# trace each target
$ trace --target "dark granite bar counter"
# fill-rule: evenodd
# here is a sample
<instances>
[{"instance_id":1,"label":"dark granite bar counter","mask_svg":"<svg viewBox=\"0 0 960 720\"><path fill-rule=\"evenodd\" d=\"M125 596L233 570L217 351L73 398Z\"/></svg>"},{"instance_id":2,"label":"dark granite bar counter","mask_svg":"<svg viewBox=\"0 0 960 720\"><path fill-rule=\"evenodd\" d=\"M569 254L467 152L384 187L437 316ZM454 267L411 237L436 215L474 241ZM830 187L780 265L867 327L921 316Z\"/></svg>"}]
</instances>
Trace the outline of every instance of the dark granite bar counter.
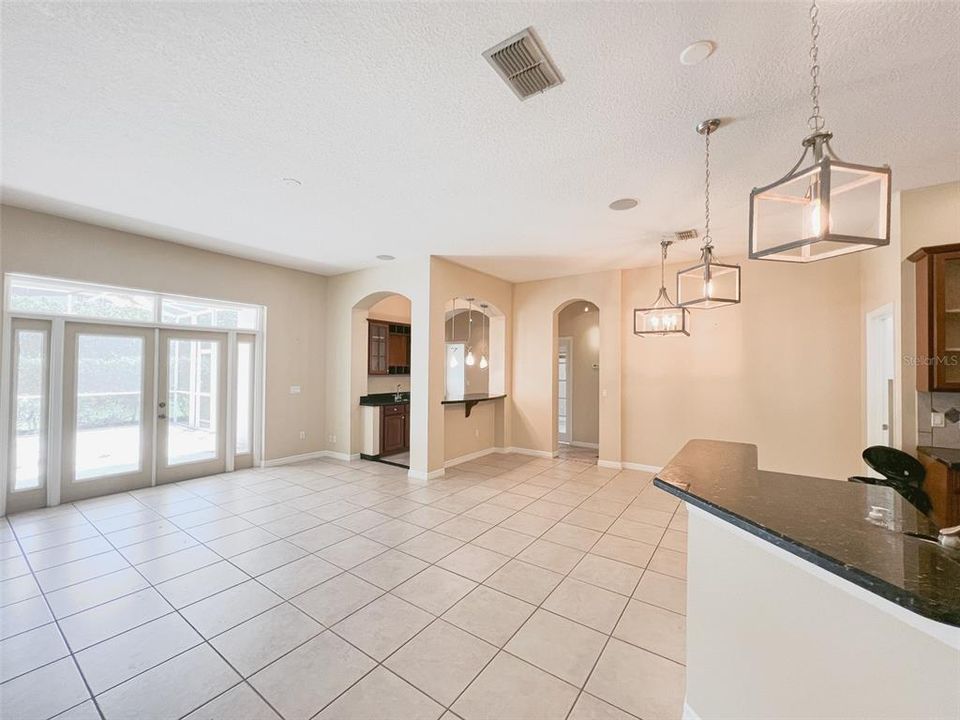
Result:
<instances>
[{"instance_id":1,"label":"dark granite bar counter","mask_svg":"<svg viewBox=\"0 0 960 720\"><path fill-rule=\"evenodd\" d=\"M945 465L952 470L960 470L960 449L946 448L927 446L919 446L917 450Z\"/></svg>"},{"instance_id":2,"label":"dark granite bar counter","mask_svg":"<svg viewBox=\"0 0 960 720\"><path fill-rule=\"evenodd\" d=\"M678 498L898 605L934 621L960 627L960 550L952 550L906 533L936 537L938 528L890 488L828 479L763 471L758 468L757 449L753 445L705 440L691 440L656 477L653 484ZM873 506L885 508L881 518L868 518Z\"/></svg>"},{"instance_id":3,"label":"dark granite bar counter","mask_svg":"<svg viewBox=\"0 0 960 720\"><path fill-rule=\"evenodd\" d=\"M365 395L360 397L359 404L362 406L379 406L405 404L409 404L410 398L410 392L401 392L402 400L398 402L395 398L395 393L391 392L389 393L382 393Z\"/></svg>"}]
</instances>

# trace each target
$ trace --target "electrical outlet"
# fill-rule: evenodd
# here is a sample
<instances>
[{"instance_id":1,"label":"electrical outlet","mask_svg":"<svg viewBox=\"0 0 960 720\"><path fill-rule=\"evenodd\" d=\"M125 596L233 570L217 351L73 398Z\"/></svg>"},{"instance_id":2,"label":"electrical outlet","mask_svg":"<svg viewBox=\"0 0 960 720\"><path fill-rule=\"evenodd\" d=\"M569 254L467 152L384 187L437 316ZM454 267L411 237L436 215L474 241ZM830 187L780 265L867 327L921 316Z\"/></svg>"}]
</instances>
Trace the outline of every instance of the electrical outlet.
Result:
<instances>
[{"instance_id":1,"label":"electrical outlet","mask_svg":"<svg viewBox=\"0 0 960 720\"><path fill-rule=\"evenodd\" d=\"M941 428L945 427L945 418L944 413L936 412L931 412L931 427Z\"/></svg>"},{"instance_id":2,"label":"electrical outlet","mask_svg":"<svg viewBox=\"0 0 960 720\"><path fill-rule=\"evenodd\" d=\"M299 434L299 438L300 440L304 440L306 439L306 435L305 431L300 431Z\"/></svg>"},{"instance_id":3,"label":"electrical outlet","mask_svg":"<svg viewBox=\"0 0 960 720\"><path fill-rule=\"evenodd\" d=\"M475 428L475 437L478 438L479 438L480 435L478 427L476 430Z\"/></svg>"},{"instance_id":4,"label":"electrical outlet","mask_svg":"<svg viewBox=\"0 0 960 720\"><path fill-rule=\"evenodd\" d=\"M328 434L328 442L334 444L336 443L336 435L334 434Z\"/></svg>"}]
</instances>

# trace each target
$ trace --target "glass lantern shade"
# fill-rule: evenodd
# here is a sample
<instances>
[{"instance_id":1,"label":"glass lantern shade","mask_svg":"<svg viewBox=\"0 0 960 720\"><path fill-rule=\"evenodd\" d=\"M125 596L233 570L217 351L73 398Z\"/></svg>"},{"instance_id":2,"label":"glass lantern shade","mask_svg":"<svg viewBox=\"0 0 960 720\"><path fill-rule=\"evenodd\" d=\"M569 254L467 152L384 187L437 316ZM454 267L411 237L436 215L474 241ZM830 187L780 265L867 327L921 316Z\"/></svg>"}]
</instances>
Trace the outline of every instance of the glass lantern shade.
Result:
<instances>
[{"instance_id":1,"label":"glass lantern shade","mask_svg":"<svg viewBox=\"0 0 960 720\"><path fill-rule=\"evenodd\" d=\"M677 277L677 286L678 306L685 308L707 309L740 303L740 266L715 262L711 247L705 247L699 264L678 272Z\"/></svg>"},{"instance_id":2,"label":"glass lantern shade","mask_svg":"<svg viewBox=\"0 0 960 720\"><path fill-rule=\"evenodd\" d=\"M891 201L890 186L891 172L888 167L871 167L841 162L833 156L825 139L814 136L805 140L805 145L814 146L814 164L799 170L807 151L794 169L776 183L752 190L750 198L750 258L794 262L810 262L877 247L888 245ZM829 153L822 154L823 144Z\"/></svg>"},{"instance_id":3,"label":"glass lantern shade","mask_svg":"<svg viewBox=\"0 0 960 720\"><path fill-rule=\"evenodd\" d=\"M689 310L675 305L670 300L665 288L661 288L660 292L653 306L634 310L634 335L689 335Z\"/></svg>"}]
</instances>

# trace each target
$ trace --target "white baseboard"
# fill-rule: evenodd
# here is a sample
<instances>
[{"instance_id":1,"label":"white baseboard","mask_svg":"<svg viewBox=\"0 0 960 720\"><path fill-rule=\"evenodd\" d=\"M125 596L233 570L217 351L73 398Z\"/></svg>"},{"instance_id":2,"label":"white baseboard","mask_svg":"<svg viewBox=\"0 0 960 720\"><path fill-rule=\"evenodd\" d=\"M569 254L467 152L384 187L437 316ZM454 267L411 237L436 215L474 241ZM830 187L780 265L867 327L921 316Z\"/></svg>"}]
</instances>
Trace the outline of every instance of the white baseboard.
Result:
<instances>
[{"instance_id":1,"label":"white baseboard","mask_svg":"<svg viewBox=\"0 0 960 720\"><path fill-rule=\"evenodd\" d=\"M316 459L330 458L345 461L360 460L360 454L354 454L342 453L328 450L324 450L265 460L261 462L260 467L270 467L279 466Z\"/></svg>"},{"instance_id":2,"label":"white baseboard","mask_svg":"<svg viewBox=\"0 0 960 720\"><path fill-rule=\"evenodd\" d=\"M487 455L495 453L500 453L505 452L503 448L490 447L454 458L444 461L444 467L450 467L474 460Z\"/></svg>"},{"instance_id":3,"label":"white baseboard","mask_svg":"<svg viewBox=\"0 0 960 720\"><path fill-rule=\"evenodd\" d=\"M701 720L700 716L689 705L685 700L682 713L682 720Z\"/></svg>"},{"instance_id":4,"label":"white baseboard","mask_svg":"<svg viewBox=\"0 0 960 720\"><path fill-rule=\"evenodd\" d=\"M599 449L599 443L592 443L577 441L570 441L569 445L576 447L588 448L591 449Z\"/></svg>"},{"instance_id":5,"label":"white baseboard","mask_svg":"<svg viewBox=\"0 0 960 720\"><path fill-rule=\"evenodd\" d=\"M663 468L662 466L649 465L645 464L626 462L621 463L623 469L627 469L653 473L659 473Z\"/></svg>"},{"instance_id":6,"label":"white baseboard","mask_svg":"<svg viewBox=\"0 0 960 720\"><path fill-rule=\"evenodd\" d=\"M557 451L550 451L536 450L527 448L515 447L502 448L502 452L507 453L511 453L551 459L556 457L558 455Z\"/></svg>"},{"instance_id":7,"label":"white baseboard","mask_svg":"<svg viewBox=\"0 0 960 720\"><path fill-rule=\"evenodd\" d=\"M361 459L361 453L356 453L352 454L333 451L325 451L325 457L342 461L352 461Z\"/></svg>"},{"instance_id":8,"label":"white baseboard","mask_svg":"<svg viewBox=\"0 0 960 720\"><path fill-rule=\"evenodd\" d=\"M313 452L271 459L262 461L261 467L269 467L280 466L314 459L318 459L328 457L328 451L317 451Z\"/></svg>"},{"instance_id":9,"label":"white baseboard","mask_svg":"<svg viewBox=\"0 0 960 720\"><path fill-rule=\"evenodd\" d=\"M440 469L428 472L419 471L412 469L408 469L408 478L416 480L423 480L427 481L439 478L445 475L445 468L440 468Z\"/></svg>"},{"instance_id":10,"label":"white baseboard","mask_svg":"<svg viewBox=\"0 0 960 720\"><path fill-rule=\"evenodd\" d=\"M623 468L623 464L618 461L605 460L599 459L597 465L602 468L616 469L618 470Z\"/></svg>"}]
</instances>

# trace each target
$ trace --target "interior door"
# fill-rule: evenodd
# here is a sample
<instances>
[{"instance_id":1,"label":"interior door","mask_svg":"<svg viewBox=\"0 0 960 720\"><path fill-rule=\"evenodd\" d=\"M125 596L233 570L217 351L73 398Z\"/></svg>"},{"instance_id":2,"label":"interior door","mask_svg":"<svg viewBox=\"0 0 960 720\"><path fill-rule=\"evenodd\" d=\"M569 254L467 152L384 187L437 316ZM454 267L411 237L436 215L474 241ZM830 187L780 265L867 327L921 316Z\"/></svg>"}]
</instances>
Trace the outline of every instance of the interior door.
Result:
<instances>
[{"instance_id":1,"label":"interior door","mask_svg":"<svg viewBox=\"0 0 960 720\"><path fill-rule=\"evenodd\" d=\"M153 455L154 331L150 329L67 322L64 329L62 459L61 464L61 502L68 502L151 485Z\"/></svg>"},{"instance_id":2,"label":"interior door","mask_svg":"<svg viewBox=\"0 0 960 720\"><path fill-rule=\"evenodd\" d=\"M168 483L225 472L226 460L227 334L184 330L160 330L160 363L158 375L159 388L156 415L158 422L157 484Z\"/></svg>"},{"instance_id":3,"label":"interior door","mask_svg":"<svg viewBox=\"0 0 960 720\"><path fill-rule=\"evenodd\" d=\"M558 441L562 443L570 443L572 438L572 394L571 390L572 380L572 338L566 337L561 337L558 344L557 387L557 421Z\"/></svg>"}]
</instances>

